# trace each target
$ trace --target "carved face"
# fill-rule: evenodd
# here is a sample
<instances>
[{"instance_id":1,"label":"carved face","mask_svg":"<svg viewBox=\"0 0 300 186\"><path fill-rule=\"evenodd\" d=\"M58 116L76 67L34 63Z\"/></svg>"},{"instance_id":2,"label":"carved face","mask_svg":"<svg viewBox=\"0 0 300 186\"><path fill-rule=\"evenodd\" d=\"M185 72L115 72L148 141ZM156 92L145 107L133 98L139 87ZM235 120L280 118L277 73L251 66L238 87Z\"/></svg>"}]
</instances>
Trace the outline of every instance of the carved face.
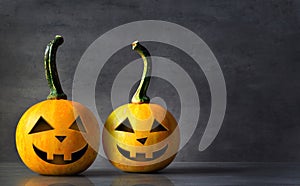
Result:
<instances>
[{"instance_id":1,"label":"carved face","mask_svg":"<svg viewBox=\"0 0 300 186\"><path fill-rule=\"evenodd\" d=\"M114 166L124 171L133 172L146 172L155 171L164 168L174 159L179 147L179 131L177 123L173 116L168 111L156 104L150 104L146 103L142 104L138 104L130 103L131 104L124 105L118 108L110 114L105 124L103 132L103 145L105 153Z\"/></svg>"},{"instance_id":2,"label":"carved face","mask_svg":"<svg viewBox=\"0 0 300 186\"><path fill-rule=\"evenodd\" d=\"M16 132L16 143L19 154L24 163L31 169L36 172L41 174L62 175L74 174L82 171L89 167L96 157L99 144L99 127L95 117L88 109L79 103L66 100L47 100L33 106L26 111L20 120Z\"/></svg>"}]
</instances>

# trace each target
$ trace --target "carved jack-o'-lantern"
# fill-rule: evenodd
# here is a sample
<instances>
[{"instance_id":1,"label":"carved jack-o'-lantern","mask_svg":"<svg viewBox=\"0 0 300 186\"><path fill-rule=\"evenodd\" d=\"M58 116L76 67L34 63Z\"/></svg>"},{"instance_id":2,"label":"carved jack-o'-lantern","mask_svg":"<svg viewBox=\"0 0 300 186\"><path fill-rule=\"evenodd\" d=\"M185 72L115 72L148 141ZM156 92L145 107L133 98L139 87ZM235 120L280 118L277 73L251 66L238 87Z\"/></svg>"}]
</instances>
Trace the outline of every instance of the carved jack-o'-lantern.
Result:
<instances>
[{"instance_id":1,"label":"carved jack-o'-lantern","mask_svg":"<svg viewBox=\"0 0 300 186\"><path fill-rule=\"evenodd\" d=\"M73 101L66 100L66 96L63 92L60 84L56 68L55 59L55 54L59 45L63 43L63 38L60 36L56 36L55 40L51 41L46 49L45 56L45 65L46 75L51 92L47 100L39 103L31 107L24 113L19 122L16 131L16 144L18 152L23 162L32 170L40 174L49 175L69 175L81 172L88 168L96 158L99 144L99 127L96 119L90 110L81 104Z\"/></svg>"},{"instance_id":2,"label":"carved jack-o'-lantern","mask_svg":"<svg viewBox=\"0 0 300 186\"><path fill-rule=\"evenodd\" d=\"M119 107L111 113L105 123L103 133L103 145L105 153L112 164L116 167L124 171L131 172L150 172L162 169L172 162L179 148L179 128L177 123L172 114L158 104L149 104L150 100L146 93L150 81L151 65L151 59L146 57L150 56L149 52L142 46L137 41L132 44L134 50L140 54L144 62L144 70L140 84L130 103Z\"/></svg>"}]
</instances>

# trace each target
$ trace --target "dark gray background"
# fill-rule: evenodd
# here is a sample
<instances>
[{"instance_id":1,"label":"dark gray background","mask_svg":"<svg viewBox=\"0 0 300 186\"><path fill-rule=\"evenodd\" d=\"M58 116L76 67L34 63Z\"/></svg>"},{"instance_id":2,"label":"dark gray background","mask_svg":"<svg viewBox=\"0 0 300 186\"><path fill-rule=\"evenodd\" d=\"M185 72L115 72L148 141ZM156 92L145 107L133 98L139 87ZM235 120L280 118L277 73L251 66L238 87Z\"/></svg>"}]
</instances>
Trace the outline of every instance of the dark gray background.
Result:
<instances>
[{"instance_id":1,"label":"dark gray background","mask_svg":"<svg viewBox=\"0 0 300 186\"><path fill-rule=\"evenodd\" d=\"M49 92L44 75L42 58L46 44L58 33L64 36L65 42L58 52L58 69L62 85L67 95L71 98L73 74L81 56L87 48L94 40L107 31L122 24L138 20L155 19L173 22L181 25L191 30L200 36L209 46L217 58L223 71L227 86L228 100L227 109L223 125L216 139L210 147L203 152L198 151L199 142L209 115L210 105L210 95L205 77L201 71L183 52L173 47L157 43L145 43L153 55L168 57L180 65L182 61L191 61L185 68L195 82L201 103L201 117L197 129L188 144L179 153L175 161L300 161L300 119L299 115L300 107L300 75L299 71L300 65L300 30L299 26L300 10L300 1L294 0L261 0L245 1L237 0L175 1L171 0L147 1L109 1L78 1L30 0L26 1L0 0L0 31L1 85L0 150L0 162L19 161L14 142L14 132L19 119L28 107L45 99ZM120 66L138 57L131 52L129 46L116 53L111 59L99 76L98 84L107 87L107 89L96 88L96 95L97 105L102 117L106 117L111 111L110 99L109 95L111 83ZM170 84L160 79L153 79L151 86L150 96L168 94L160 87L169 87L172 96L176 98L177 94ZM174 115L178 116L178 109L173 108Z\"/></svg>"}]
</instances>

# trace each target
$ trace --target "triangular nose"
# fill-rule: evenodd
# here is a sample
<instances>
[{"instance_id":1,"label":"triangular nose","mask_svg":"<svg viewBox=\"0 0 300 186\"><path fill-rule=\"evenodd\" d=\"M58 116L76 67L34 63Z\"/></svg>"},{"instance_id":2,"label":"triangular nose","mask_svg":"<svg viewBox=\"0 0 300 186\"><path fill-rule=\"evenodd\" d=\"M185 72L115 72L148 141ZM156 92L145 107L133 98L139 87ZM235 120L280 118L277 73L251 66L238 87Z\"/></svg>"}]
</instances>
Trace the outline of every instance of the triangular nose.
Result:
<instances>
[{"instance_id":1,"label":"triangular nose","mask_svg":"<svg viewBox=\"0 0 300 186\"><path fill-rule=\"evenodd\" d=\"M147 139L147 137L143 138L140 138L136 140L138 141L142 144L144 145Z\"/></svg>"},{"instance_id":2,"label":"triangular nose","mask_svg":"<svg viewBox=\"0 0 300 186\"><path fill-rule=\"evenodd\" d=\"M66 137L67 136L55 136L61 143Z\"/></svg>"}]
</instances>

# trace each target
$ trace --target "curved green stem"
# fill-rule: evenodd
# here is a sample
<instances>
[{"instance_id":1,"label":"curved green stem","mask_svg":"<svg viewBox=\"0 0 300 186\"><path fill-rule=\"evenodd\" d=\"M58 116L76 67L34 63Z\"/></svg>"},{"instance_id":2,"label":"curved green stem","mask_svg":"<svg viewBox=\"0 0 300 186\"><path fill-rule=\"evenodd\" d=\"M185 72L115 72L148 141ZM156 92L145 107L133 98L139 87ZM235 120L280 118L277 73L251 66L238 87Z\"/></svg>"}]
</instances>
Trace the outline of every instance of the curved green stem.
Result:
<instances>
[{"instance_id":1,"label":"curved green stem","mask_svg":"<svg viewBox=\"0 0 300 186\"><path fill-rule=\"evenodd\" d=\"M147 89L149 85L151 76L151 72L152 64L149 51L144 47L141 45L140 45L138 41L136 41L132 43L132 49L134 50L142 57L144 65L143 71L140 83L134 95L131 100L132 103L149 103L150 101L150 99L146 94Z\"/></svg>"},{"instance_id":2,"label":"curved green stem","mask_svg":"<svg viewBox=\"0 0 300 186\"><path fill-rule=\"evenodd\" d=\"M57 35L54 40L50 41L46 48L44 58L44 65L46 78L48 82L48 85L50 89L50 93L47 98L48 99L67 99L67 97L64 93L61 86L59 79L57 70L56 65L56 55L57 49L64 41L62 36Z\"/></svg>"}]
</instances>

